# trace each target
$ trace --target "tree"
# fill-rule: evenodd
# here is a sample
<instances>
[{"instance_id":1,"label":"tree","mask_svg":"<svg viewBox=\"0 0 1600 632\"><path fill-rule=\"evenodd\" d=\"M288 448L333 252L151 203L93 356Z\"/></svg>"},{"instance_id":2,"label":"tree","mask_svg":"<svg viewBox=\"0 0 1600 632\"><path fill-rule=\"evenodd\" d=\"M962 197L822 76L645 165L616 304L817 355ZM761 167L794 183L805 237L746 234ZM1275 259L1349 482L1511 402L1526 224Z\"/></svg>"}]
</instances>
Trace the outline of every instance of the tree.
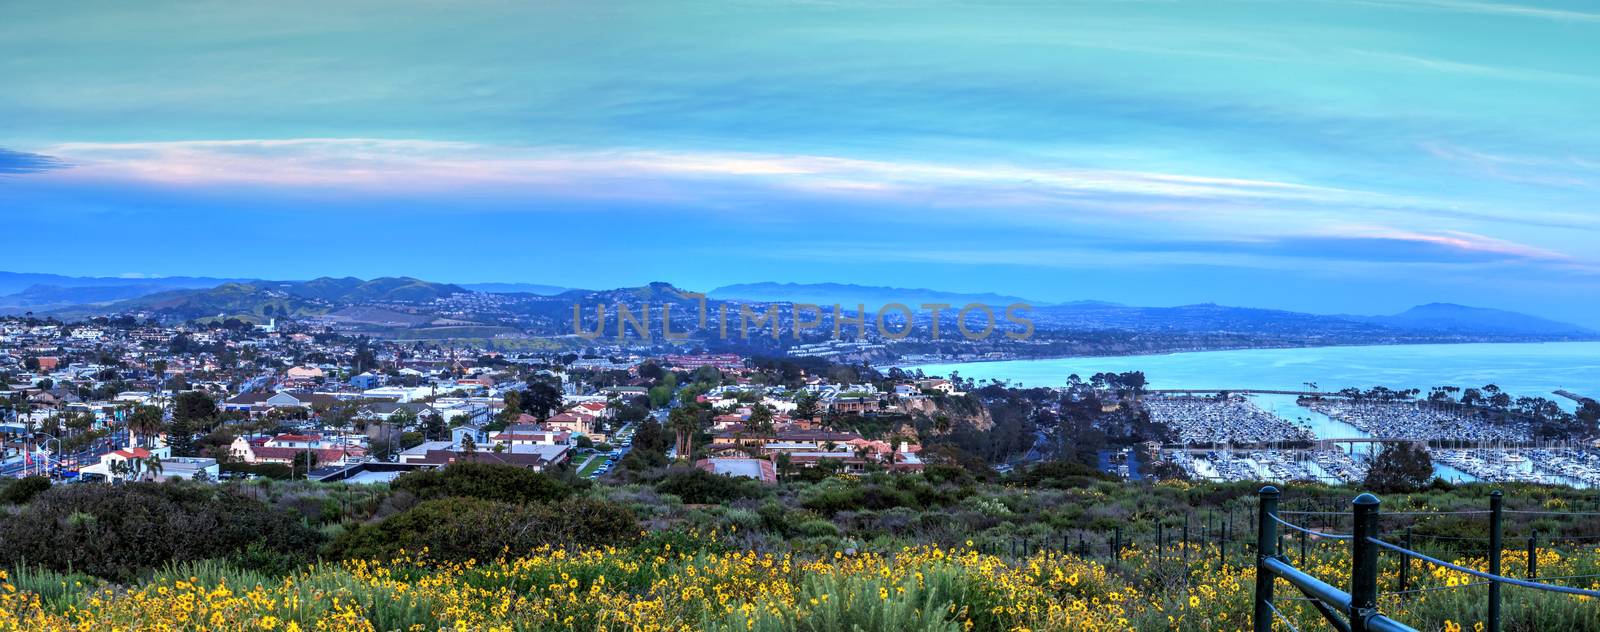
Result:
<instances>
[{"instance_id":1,"label":"tree","mask_svg":"<svg viewBox=\"0 0 1600 632\"><path fill-rule=\"evenodd\" d=\"M157 480L164 471L163 465L159 456L153 454L139 462L145 473L149 476L150 480Z\"/></svg>"},{"instance_id":2,"label":"tree","mask_svg":"<svg viewBox=\"0 0 1600 632\"><path fill-rule=\"evenodd\" d=\"M178 394L174 401L173 416L174 420L187 422L191 428L204 428L209 429L218 413L216 402L206 393L198 391L189 391Z\"/></svg>"},{"instance_id":3,"label":"tree","mask_svg":"<svg viewBox=\"0 0 1600 632\"><path fill-rule=\"evenodd\" d=\"M436 441L446 439L449 433L446 427L442 416L435 412L430 412L422 417L422 432L424 437L428 440L432 440Z\"/></svg>"},{"instance_id":4,"label":"tree","mask_svg":"<svg viewBox=\"0 0 1600 632\"><path fill-rule=\"evenodd\" d=\"M194 428L188 419L176 418L167 428L168 444L174 456L194 456L198 453L194 440Z\"/></svg>"},{"instance_id":5,"label":"tree","mask_svg":"<svg viewBox=\"0 0 1600 632\"><path fill-rule=\"evenodd\" d=\"M319 464L319 459L317 453L313 450L301 450L296 453L292 459L291 466L293 472L304 472L308 478L310 471L316 468Z\"/></svg>"},{"instance_id":6,"label":"tree","mask_svg":"<svg viewBox=\"0 0 1600 632\"><path fill-rule=\"evenodd\" d=\"M406 429L411 427L417 422L418 418L417 413L410 408L402 407L393 411L388 418L388 423L402 429Z\"/></svg>"},{"instance_id":7,"label":"tree","mask_svg":"<svg viewBox=\"0 0 1600 632\"><path fill-rule=\"evenodd\" d=\"M131 473L131 469L127 462L123 460L118 460L111 463L107 468L115 479L125 479Z\"/></svg>"},{"instance_id":8,"label":"tree","mask_svg":"<svg viewBox=\"0 0 1600 632\"><path fill-rule=\"evenodd\" d=\"M562 404L562 393L558 388L545 381L529 382L528 387L521 397L522 408L541 422L549 418L553 412L559 409Z\"/></svg>"},{"instance_id":9,"label":"tree","mask_svg":"<svg viewBox=\"0 0 1600 632\"><path fill-rule=\"evenodd\" d=\"M692 457L692 443L693 435L700 430L697 416L693 409L688 407L673 408L669 415L668 426L675 430L676 436L675 450L678 459L687 459Z\"/></svg>"},{"instance_id":10,"label":"tree","mask_svg":"<svg viewBox=\"0 0 1600 632\"><path fill-rule=\"evenodd\" d=\"M1433 479L1433 466L1426 447L1407 441L1385 445L1375 458L1363 486L1373 492L1386 493L1410 492L1424 489Z\"/></svg>"},{"instance_id":11,"label":"tree","mask_svg":"<svg viewBox=\"0 0 1600 632\"><path fill-rule=\"evenodd\" d=\"M752 406L752 411L749 418L749 425L752 430L763 435L770 435L774 432L773 417L772 409L760 403L757 403Z\"/></svg>"},{"instance_id":12,"label":"tree","mask_svg":"<svg viewBox=\"0 0 1600 632\"><path fill-rule=\"evenodd\" d=\"M818 397L807 393L795 397L796 408L794 414L795 418L809 420L815 417L818 412Z\"/></svg>"},{"instance_id":13,"label":"tree","mask_svg":"<svg viewBox=\"0 0 1600 632\"><path fill-rule=\"evenodd\" d=\"M127 426L130 433L135 439L134 443L142 443L136 439L141 439L144 444L148 445L151 439L156 435L161 432L163 425L162 419L163 415L160 407L141 405L136 407L127 420Z\"/></svg>"}]
</instances>

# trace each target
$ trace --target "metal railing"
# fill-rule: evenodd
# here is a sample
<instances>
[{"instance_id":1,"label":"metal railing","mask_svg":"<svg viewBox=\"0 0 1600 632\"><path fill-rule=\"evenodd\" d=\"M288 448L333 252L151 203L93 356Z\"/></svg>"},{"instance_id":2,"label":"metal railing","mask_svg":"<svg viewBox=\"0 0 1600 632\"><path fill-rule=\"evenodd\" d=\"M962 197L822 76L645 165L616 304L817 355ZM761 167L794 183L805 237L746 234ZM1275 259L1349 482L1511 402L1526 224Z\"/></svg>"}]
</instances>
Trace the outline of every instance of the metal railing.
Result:
<instances>
[{"instance_id":1,"label":"metal railing","mask_svg":"<svg viewBox=\"0 0 1600 632\"><path fill-rule=\"evenodd\" d=\"M1486 513L1489 517L1487 572L1447 562L1410 549L1410 532L1406 534L1405 547L1379 539L1380 499L1369 493L1361 494L1351 501L1354 524L1351 534L1335 534L1312 530L1283 520L1279 511L1280 491L1269 484L1258 491L1256 578L1253 619L1254 632L1271 632L1274 620L1281 620L1291 631L1298 628L1274 605L1274 587L1279 577L1298 589L1332 627L1341 632L1418 632L1414 629L1380 613L1378 606L1378 556L1382 549L1402 556L1401 589L1391 595L1488 585L1487 632L1501 632L1501 589L1503 585L1588 597L1600 597L1600 591L1533 581L1537 578L1537 533L1528 540L1528 580L1502 576L1502 516L1507 512L1503 507L1503 494L1497 490L1490 494L1490 510L1449 513ZM1350 542L1351 578L1348 593L1292 566L1279 550L1279 525L1310 536ZM1485 580L1446 587L1406 590L1406 579L1411 559ZM1561 512L1514 512L1567 515ZM1566 577L1545 577L1549 580Z\"/></svg>"}]
</instances>

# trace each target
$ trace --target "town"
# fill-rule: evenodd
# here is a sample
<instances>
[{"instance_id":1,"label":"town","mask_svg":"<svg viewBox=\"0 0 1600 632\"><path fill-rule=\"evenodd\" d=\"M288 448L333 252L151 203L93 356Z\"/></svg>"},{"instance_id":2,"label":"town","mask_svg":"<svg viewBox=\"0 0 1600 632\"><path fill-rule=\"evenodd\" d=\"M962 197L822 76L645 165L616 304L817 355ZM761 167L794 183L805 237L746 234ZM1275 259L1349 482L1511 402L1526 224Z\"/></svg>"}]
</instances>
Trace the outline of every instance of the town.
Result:
<instances>
[{"instance_id":1,"label":"town","mask_svg":"<svg viewBox=\"0 0 1600 632\"><path fill-rule=\"evenodd\" d=\"M921 467L914 435L868 439L852 431L823 427L824 416L875 414L895 401L914 404L924 391L951 392L946 380L901 380L890 393L871 383L838 382L823 374L778 383L732 354L674 354L652 359L611 348L617 355L511 354L437 345L402 345L282 324L200 327L102 318L70 324L14 319L0 321L0 370L7 376L0 430L5 439L4 475L44 475L72 481L190 480L213 481L264 476L358 483L388 481L411 470L442 467L461 460L512 465L538 471L564 468L591 479L606 475L628 456L638 424L647 420L682 434L708 433L709 443L692 447L699 468L774 481L779 470L814 467L836 472L915 471ZM670 414L682 401L702 405L709 417L704 428L686 428ZM687 435L669 453L690 455Z\"/></svg>"},{"instance_id":2,"label":"town","mask_svg":"<svg viewBox=\"0 0 1600 632\"><path fill-rule=\"evenodd\" d=\"M63 482L113 482L179 479L214 482L265 477L356 484L389 482L410 471L439 469L458 462L495 463L595 480L627 481L670 463L685 462L707 472L772 482L801 473L917 472L923 468L925 443L942 455L967 451L1002 472L1027 463L1066 458L1128 478L1352 482L1363 481L1379 445L1399 441L1431 446L1446 479L1541 482L1586 487L1600 484L1600 453L1591 441L1598 406L1587 399L1574 415L1542 397L1512 398L1496 389L1437 388L1424 400L1385 388L1299 394L1295 411L1322 418L1320 427L1258 407L1259 394L1146 391L1143 376L1107 374L1053 388L1019 390L1002 385L799 356L755 357L695 350L691 342L668 354L615 345L546 352L509 352L447 342L400 342L347 334L319 319L166 323L124 315L71 322L25 318L0 319L0 434L5 440L0 475L39 475Z\"/></svg>"}]
</instances>

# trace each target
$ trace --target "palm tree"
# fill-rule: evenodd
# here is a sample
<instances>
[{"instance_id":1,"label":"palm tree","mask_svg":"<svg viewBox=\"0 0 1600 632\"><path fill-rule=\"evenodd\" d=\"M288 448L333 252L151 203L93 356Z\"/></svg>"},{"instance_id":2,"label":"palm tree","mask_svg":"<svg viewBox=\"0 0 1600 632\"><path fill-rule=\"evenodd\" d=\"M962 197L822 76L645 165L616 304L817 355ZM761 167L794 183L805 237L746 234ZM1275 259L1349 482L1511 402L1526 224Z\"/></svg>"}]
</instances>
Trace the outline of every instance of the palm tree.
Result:
<instances>
[{"instance_id":1,"label":"palm tree","mask_svg":"<svg viewBox=\"0 0 1600 632\"><path fill-rule=\"evenodd\" d=\"M157 480L164 470L160 457L153 454L140 462L144 469L149 475L151 480Z\"/></svg>"},{"instance_id":2,"label":"palm tree","mask_svg":"<svg viewBox=\"0 0 1600 632\"><path fill-rule=\"evenodd\" d=\"M132 470L126 461L118 460L111 463L108 468L114 479L125 480Z\"/></svg>"},{"instance_id":3,"label":"palm tree","mask_svg":"<svg viewBox=\"0 0 1600 632\"><path fill-rule=\"evenodd\" d=\"M152 406L139 406L127 420L129 431L132 435L145 439L147 442L162 430L162 414L160 409Z\"/></svg>"},{"instance_id":4,"label":"palm tree","mask_svg":"<svg viewBox=\"0 0 1600 632\"><path fill-rule=\"evenodd\" d=\"M676 433L676 444L675 448L678 458L685 459L691 457L693 435L698 429L698 421L695 415L690 409L683 407L673 408L669 416L668 424Z\"/></svg>"}]
</instances>

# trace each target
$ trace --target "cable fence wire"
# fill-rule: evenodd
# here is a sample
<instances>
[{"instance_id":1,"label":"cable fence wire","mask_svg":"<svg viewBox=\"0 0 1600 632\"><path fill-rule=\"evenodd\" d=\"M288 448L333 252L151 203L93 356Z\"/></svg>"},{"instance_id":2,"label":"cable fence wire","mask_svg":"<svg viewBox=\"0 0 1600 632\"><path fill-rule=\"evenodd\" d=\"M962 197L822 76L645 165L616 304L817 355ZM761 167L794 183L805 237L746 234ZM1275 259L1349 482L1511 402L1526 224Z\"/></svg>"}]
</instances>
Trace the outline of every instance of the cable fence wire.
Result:
<instances>
[{"instance_id":1,"label":"cable fence wire","mask_svg":"<svg viewBox=\"0 0 1600 632\"><path fill-rule=\"evenodd\" d=\"M1488 581L1480 581L1448 586L1439 586L1410 589L1402 591L1393 591L1380 594L1380 598L1385 597L1401 596L1410 594L1441 591L1489 585L1494 582Z\"/></svg>"},{"instance_id":2,"label":"cable fence wire","mask_svg":"<svg viewBox=\"0 0 1600 632\"><path fill-rule=\"evenodd\" d=\"M1279 621L1280 621L1293 632L1299 632L1299 630L1288 617L1281 612L1271 601L1266 602L1267 606Z\"/></svg>"},{"instance_id":3,"label":"cable fence wire","mask_svg":"<svg viewBox=\"0 0 1600 632\"><path fill-rule=\"evenodd\" d=\"M1354 536L1345 534L1332 534L1313 530L1287 522L1275 515L1269 514L1267 515L1278 523L1284 526L1312 536L1338 540L1349 540Z\"/></svg>"},{"instance_id":4,"label":"cable fence wire","mask_svg":"<svg viewBox=\"0 0 1600 632\"><path fill-rule=\"evenodd\" d=\"M1435 558L1374 538L1366 538L1371 543L1398 553L1438 566L1498 583L1507 584L1539 590L1592 597L1600 597L1600 590L1590 590L1517 579L1493 574L1461 566Z\"/></svg>"}]
</instances>

